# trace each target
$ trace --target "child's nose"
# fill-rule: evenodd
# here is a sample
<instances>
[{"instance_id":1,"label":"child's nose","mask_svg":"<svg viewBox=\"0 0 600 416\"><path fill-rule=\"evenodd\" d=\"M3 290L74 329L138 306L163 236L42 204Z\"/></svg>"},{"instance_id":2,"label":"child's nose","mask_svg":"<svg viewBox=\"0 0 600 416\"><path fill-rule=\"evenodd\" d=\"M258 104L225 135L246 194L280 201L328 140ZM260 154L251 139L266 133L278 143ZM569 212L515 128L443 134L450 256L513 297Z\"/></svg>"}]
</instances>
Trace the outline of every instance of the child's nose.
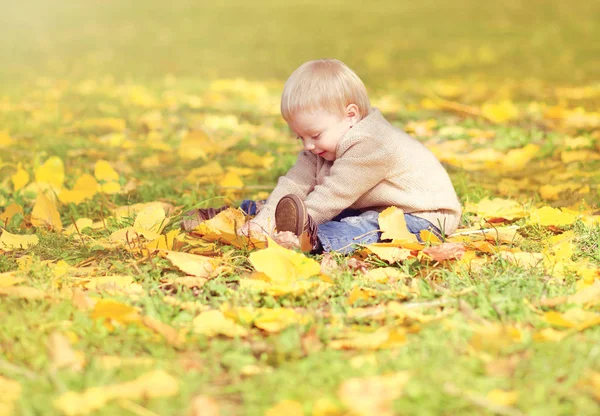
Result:
<instances>
[{"instance_id":1,"label":"child's nose","mask_svg":"<svg viewBox=\"0 0 600 416\"><path fill-rule=\"evenodd\" d=\"M307 141L304 144L304 148L309 151L314 149L315 147L315 145Z\"/></svg>"}]
</instances>

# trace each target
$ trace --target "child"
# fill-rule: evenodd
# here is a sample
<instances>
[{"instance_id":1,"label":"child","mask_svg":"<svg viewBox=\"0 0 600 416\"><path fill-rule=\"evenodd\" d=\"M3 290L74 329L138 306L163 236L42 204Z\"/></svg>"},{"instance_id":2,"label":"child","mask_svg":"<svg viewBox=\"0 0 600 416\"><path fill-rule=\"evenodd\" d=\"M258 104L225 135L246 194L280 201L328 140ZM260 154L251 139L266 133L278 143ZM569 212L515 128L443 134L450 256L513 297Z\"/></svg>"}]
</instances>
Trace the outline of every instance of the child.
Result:
<instances>
[{"instance_id":1,"label":"child","mask_svg":"<svg viewBox=\"0 0 600 416\"><path fill-rule=\"evenodd\" d=\"M352 252L358 244L368 244L378 241L379 235L378 213L391 205L404 210L408 230L418 236L420 231L428 229L437 234L450 234L455 231L460 221L461 207L447 172L433 154L418 141L390 124L377 109L371 107L365 86L359 77L343 63L334 59L322 59L306 62L294 71L285 84L281 100L281 114L291 129L303 143L304 148L293 167L283 176L256 217L244 225L241 231L245 233L261 230L267 233L289 231L297 235L304 250Z\"/></svg>"},{"instance_id":2,"label":"child","mask_svg":"<svg viewBox=\"0 0 600 416\"><path fill-rule=\"evenodd\" d=\"M255 218L245 224L240 231L245 234L259 232L273 234L275 229L279 232L291 232L299 237L300 247L306 251L332 251L348 253L354 250L357 244L371 244L380 238L378 219L379 212L390 206L396 206L404 211L408 230L418 236L420 231L428 229L437 234L449 234L455 231L460 221L461 208L448 174L433 154L418 141L390 124L376 108L371 108L365 86L359 77L342 62L331 58L306 62L294 71L285 84L281 102L281 113L291 129L303 143L304 148L293 167L279 179L277 185Z\"/></svg>"}]
</instances>

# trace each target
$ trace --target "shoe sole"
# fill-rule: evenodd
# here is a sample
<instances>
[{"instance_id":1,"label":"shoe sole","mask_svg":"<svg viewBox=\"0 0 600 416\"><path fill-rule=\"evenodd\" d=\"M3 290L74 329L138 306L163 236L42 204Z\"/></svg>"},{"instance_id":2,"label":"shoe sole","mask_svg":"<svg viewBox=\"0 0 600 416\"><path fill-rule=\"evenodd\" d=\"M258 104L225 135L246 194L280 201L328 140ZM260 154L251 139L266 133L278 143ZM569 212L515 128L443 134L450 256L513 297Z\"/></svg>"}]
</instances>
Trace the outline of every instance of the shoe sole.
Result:
<instances>
[{"instance_id":1,"label":"shoe sole","mask_svg":"<svg viewBox=\"0 0 600 416\"><path fill-rule=\"evenodd\" d=\"M275 219L276 227L278 232L289 231L298 236L300 236L304 231L304 225L307 220L307 213L303 201L295 195L286 195L278 202L275 212Z\"/></svg>"}]
</instances>

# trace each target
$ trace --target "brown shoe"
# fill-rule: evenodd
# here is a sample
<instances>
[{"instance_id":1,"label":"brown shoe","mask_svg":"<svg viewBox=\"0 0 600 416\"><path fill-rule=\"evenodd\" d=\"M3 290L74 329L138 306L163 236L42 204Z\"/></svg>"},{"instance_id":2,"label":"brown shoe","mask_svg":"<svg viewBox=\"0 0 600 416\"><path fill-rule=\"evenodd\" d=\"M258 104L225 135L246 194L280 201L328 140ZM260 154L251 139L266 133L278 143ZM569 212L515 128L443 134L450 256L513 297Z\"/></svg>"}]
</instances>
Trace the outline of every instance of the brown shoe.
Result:
<instances>
[{"instance_id":1,"label":"brown shoe","mask_svg":"<svg viewBox=\"0 0 600 416\"><path fill-rule=\"evenodd\" d=\"M289 194L281 198L276 207L275 214L275 221L277 232L289 231L299 237L301 251L309 252L318 248L317 227L308 212L302 200L297 195Z\"/></svg>"},{"instance_id":2,"label":"brown shoe","mask_svg":"<svg viewBox=\"0 0 600 416\"><path fill-rule=\"evenodd\" d=\"M219 208L193 209L187 212L182 216L181 227L184 231L191 231L195 229L198 225L207 220L211 219L221 212L228 208L228 206L223 206Z\"/></svg>"}]
</instances>

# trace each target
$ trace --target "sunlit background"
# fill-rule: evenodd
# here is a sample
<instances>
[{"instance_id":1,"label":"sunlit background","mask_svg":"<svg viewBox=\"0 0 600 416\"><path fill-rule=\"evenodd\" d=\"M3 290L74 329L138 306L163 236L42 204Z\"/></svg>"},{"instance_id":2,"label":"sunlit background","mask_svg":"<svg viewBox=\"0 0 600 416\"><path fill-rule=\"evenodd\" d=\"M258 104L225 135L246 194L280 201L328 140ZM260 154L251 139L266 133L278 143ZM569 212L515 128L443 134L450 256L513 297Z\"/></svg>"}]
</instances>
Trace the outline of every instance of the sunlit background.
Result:
<instances>
[{"instance_id":1,"label":"sunlit background","mask_svg":"<svg viewBox=\"0 0 600 416\"><path fill-rule=\"evenodd\" d=\"M588 83L600 78L600 2L587 0L516 0L494 1L468 0L376 0L368 2L352 2L337 0L244 1L240 0L103 1L31 0L4 3L0 19L0 75L6 84L40 75L76 79L108 74L120 79L151 79L169 74L179 77L242 77L252 79L283 79L303 61L320 57L334 57L344 60L361 75L371 87L383 86L390 82L411 79L474 77L494 80L531 78L566 84Z\"/></svg>"}]
</instances>

